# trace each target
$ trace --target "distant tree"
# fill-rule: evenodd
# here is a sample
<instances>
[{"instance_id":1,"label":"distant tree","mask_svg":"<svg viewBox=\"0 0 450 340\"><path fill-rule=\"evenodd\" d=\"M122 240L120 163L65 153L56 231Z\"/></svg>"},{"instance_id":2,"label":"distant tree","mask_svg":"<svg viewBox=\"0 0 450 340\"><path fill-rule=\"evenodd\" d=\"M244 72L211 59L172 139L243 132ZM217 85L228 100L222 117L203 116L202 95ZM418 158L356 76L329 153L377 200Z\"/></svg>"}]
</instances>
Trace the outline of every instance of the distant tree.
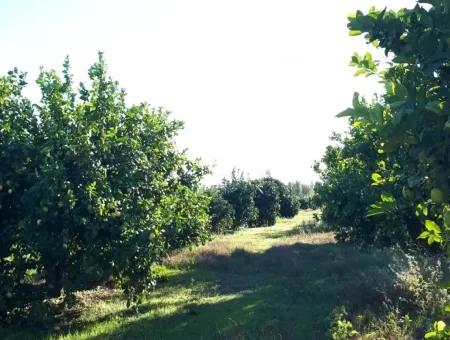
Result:
<instances>
[{"instance_id":1,"label":"distant tree","mask_svg":"<svg viewBox=\"0 0 450 340\"><path fill-rule=\"evenodd\" d=\"M292 189L279 180L269 176L260 179L252 180L244 178L243 173L234 168L230 179L224 179L221 185L216 188L210 188L208 192L212 198L211 207L211 213L215 216L211 221L213 229L221 229L221 226L214 226L215 223L221 224L218 217L225 213L227 216L234 215L234 225L233 229L240 227L249 227L274 225L278 216L289 218L294 216L298 213L300 201ZM228 204L232 206L233 214L229 208ZM267 171L267 175L271 172Z\"/></svg>"},{"instance_id":2,"label":"distant tree","mask_svg":"<svg viewBox=\"0 0 450 340\"><path fill-rule=\"evenodd\" d=\"M243 227L256 226L258 221L258 210L255 204L255 187L250 181L245 179L242 172L240 173L234 169L230 180L224 179L220 190L222 197L232 205L235 213L235 218L234 223L235 227L245 226Z\"/></svg>"},{"instance_id":3,"label":"distant tree","mask_svg":"<svg viewBox=\"0 0 450 340\"><path fill-rule=\"evenodd\" d=\"M293 190L287 185L286 185L281 181L277 179L271 177L266 179L271 180L277 188L279 200L279 204L280 208L278 213L280 217L289 218L294 217L298 212L300 205L300 196L296 195L294 190Z\"/></svg>"},{"instance_id":4,"label":"distant tree","mask_svg":"<svg viewBox=\"0 0 450 340\"><path fill-rule=\"evenodd\" d=\"M296 181L297 182L292 182L287 184L288 191L293 195L299 199L305 200L306 201L313 196L314 192L314 184L307 184Z\"/></svg>"},{"instance_id":5,"label":"distant tree","mask_svg":"<svg viewBox=\"0 0 450 340\"><path fill-rule=\"evenodd\" d=\"M252 181L255 188L255 204L258 211L258 226L270 226L275 224L276 218L279 214L280 208L280 202L279 187L271 177L261 179Z\"/></svg>"},{"instance_id":6,"label":"distant tree","mask_svg":"<svg viewBox=\"0 0 450 340\"><path fill-rule=\"evenodd\" d=\"M216 233L223 233L231 231L235 229L235 211L232 205L226 200L222 196L219 189L215 188L210 188L212 189L207 190L207 194L211 197L210 206L209 204L210 222L212 231Z\"/></svg>"}]
</instances>

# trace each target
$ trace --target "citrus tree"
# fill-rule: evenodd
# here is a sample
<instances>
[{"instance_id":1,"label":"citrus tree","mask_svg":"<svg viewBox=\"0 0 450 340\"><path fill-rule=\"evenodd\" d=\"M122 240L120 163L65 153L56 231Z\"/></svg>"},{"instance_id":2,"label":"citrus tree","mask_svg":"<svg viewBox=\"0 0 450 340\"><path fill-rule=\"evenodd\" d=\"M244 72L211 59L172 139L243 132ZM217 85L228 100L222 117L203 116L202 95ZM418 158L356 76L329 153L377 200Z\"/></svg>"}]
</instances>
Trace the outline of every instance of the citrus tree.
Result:
<instances>
[{"instance_id":1,"label":"citrus tree","mask_svg":"<svg viewBox=\"0 0 450 340\"><path fill-rule=\"evenodd\" d=\"M366 13L359 11L349 17L350 35L364 34L366 41L383 50L388 59L387 63L376 62L369 53L363 56L355 54L352 59L352 65L357 68L356 75L376 76L385 85L385 93L377 100L368 104L355 93L352 107L343 112L338 116L349 116L363 129L375 132L379 138L378 153L383 156L383 166L379 166L371 176L373 184L384 190L379 201L371 205L368 216L375 216L385 214L398 214L400 210L407 208L414 209L417 217L421 222L423 230L417 238L426 240L428 244L436 244L450 250L450 91L450 2L446 0L422 0L414 8L395 11L371 9ZM426 337L442 336L449 332L445 324L441 322L435 325L435 329ZM389 190L388 187L394 183L404 183L400 194Z\"/></svg>"},{"instance_id":2,"label":"citrus tree","mask_svg":"<svg viewBox=\"0 0 450 340\"><path fill-rule=\"evenodd\" d=\"M365 38L371 43L383 49L390 60L386 65L378 65L368 53L363 57L353 55L352 64L358 68L356 74L376 75L385 86L386 92L379 101L369 104L362 100L355 94L353 107L343 112L338 116L349 116L361 124L361 129L375 131L379 137L378 152L384 156L383 166L378 168L371 176L374 185L382 187L391 182L405 181L401 196L386 193L383 200L372 206L369 215L374 215L395 211L399 206L398 201L403 201L416 208L417 214L422 218L426 231L419 236L426 239L430 244L435 242L445 244L448 240L447 236L450 183L450 116L449 90L450 70L450 38L449 5L444 1L431 1L431 7L426 9L419 5L411 9L403 9L397 12L371 9L367 14L359 12L350 17L349 28L352 35L365 33ZM401 161L395 156L399 151L403 152Z\"/></svg>"},{"instance_id":3,"label":"citrus tree","mask_svg":"<svg viewBox=\"0 0 450 340\"><path fill-rule=\"evenodd\" d=\"M377 136L373 132L362 129L360 124L353 122L347 137L335 134L331 137L335 144L328 146L322 159L314 165L314 169L319 174L321 181L316 184L314 200L321 208L321 218L335 233L336 239L341 242L349 242L361 245L375 244L384 246L395 244L407 246L419 235L421 228L411 209L397 214L386 215L388 214L367 217L367 208L378 199L383 191L380 187L372 186L371 174L384 162L381 156L377 151ZM382 189L401 193L401 185L391 184Z\"/></svg>"},{"instance_id":4,"label":"citrus tree","mask_svg":"<svg viewBox=\"0 0 450 340\"><path fill-rule=\"evenodd\" d=\"M271 226L275 224L276 218L280 212L280 198L279 187L272 178L268 177L256 180L251 182L255 189L255 205L258 210L258 217L257 226Z\"/></svg>"},{"instance_id":5,"label":"citrus tree","mask_svg":"<svg viewBox=\"0 0 450 340\"><path fill-rule=\"evenodd\" d=\"M146 104L128 106L125 102L125 92L108 76L103 55L99 54L98 60L89 70L90 82L74 90L68 60L65 61L62 76L54 71L42 71L37 81L42 93L41 102L33 103L22 94L26 83L25 75L15 70L0 78L0 318L6 319L26 311L44 299L92 287L112 280L122 287L131 302L137 302L141 293L149 291L153 285L152 264L161 260L169 251L205 240L208 236L208 198L199 192L199 182L207 170L178 151L173 139L183 123L169 119L167 110L153 108Z\"/></svg>"},{"instance_id":6,"label":"citrus tree","mask_svg":"<svg viewBox=\"0 0 450 340\"><path fill-rule=\"evenodd\" d=\"M242 172L240 174L235 168L232 172L230 179L224 179L220 188L220 193L223 199L225 199L232 207L234 211L234 228L243 227L250 227L257 226L258 222L258 209L255 204L255 187L250 180L245 179Z\"/></svg>"}]
</instances>

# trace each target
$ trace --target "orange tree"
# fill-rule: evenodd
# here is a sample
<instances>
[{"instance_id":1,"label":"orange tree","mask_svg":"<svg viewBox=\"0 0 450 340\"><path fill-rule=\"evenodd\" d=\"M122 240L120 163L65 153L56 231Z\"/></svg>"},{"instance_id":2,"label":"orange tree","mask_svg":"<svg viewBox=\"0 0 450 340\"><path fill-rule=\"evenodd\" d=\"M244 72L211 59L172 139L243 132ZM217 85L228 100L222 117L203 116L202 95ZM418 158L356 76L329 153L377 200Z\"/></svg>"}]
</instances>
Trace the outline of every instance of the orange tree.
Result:
<instances>
[{"instance_id":1,"label":"orange tree","mask_svg":"<svg viewBox=\"0 0 450 340\"><path fill-rule=\"evenodd\" d=\"M42 300L65 293L66 298L75 290L88 288L113 280L123 288L130 302L138 302L140 293L149 291L154 283L151 266L162 259L169 251L205 240L208 236L208 198L199 192L199 183L206 169L177 150L173 139L183 124L169 119L166 110L152 108L145 104L126 106L125 93L107 74L104 60L101 53L98 60L89 70L90 84L81 84L78 92L73 89L68 59L65 63L62 77L53 71L42 71L37 81L42 93L42 100L35 105L22 94L26 83L24 74L15 70L0 78L0 319L10 319L15 315L38 309Z\"/></svg>"},{"instance_id":2,"label":"orange tree","mask_svg":"<svg viewBox=\"0 0 450 340\"><path fill-rule=\"evenodd\" d=\"M353 107L342 112L338 116L350 116L363 129L374 131L379 137L378 152L384 156L383 166L378 168L371 176L374 185L383 187L389 183L401 181L405 182L401 197L388 192L384 194L380 202L372 205L368 215L374 215L393 212L399 207L398 201L407 202L410 206L414 206L426 229L419 237L427 239L429 243L439 243L446 245L448 241L447 233L450 184L450 106L449 98L450 62L450 19L449 8L446 1L433 1L431 8L426 9L419 5L411 9L403 9L397 12L371 9L367 14L359 12L349 18L350 35L364 34L367 41L383 49L390 60L384 69L367 54L363 57L354 54L351 64L358 68L356 74L376 75L384 83L386 91L380 100L368 104L355 93ZM400 162L398 157L390 157L401 151L403 156Z\"/></svg>"},{"instance_id":3,"label":"orange tree","mask_svg":"<svg viewBox=\"0 0 450 340\"><path fill-rule=\"evenodd\" d=\"M395 215L404 208L414 209L417 218L422 222L423 230L417 238L426 240L428 244L437 244L450 250L450 65L450 0L428 0L421 1L414 8L395 11L371 9L365 14L359 11L349 17L349 28L351 36L363 34L367 42L383 50L389 61L384 64L374 61L369 53L364 56L354 55L351 64L357 68L356 75L376 76L385 85L385 93L378 99L368 104L355 93L353 106L338 115L349 116L359 128L376 133L379 139L378 152L383 158L381 165L371 175L373 185L380 187L383 191L379 201L371 205L367 215L374 216L385 214ZM426 336L430 337L448 336L448 329L443 322L435 323L435 329ZM400 194L389 190L389 186L394 183L404 183ZM401 160L396 156L402 154Z\"/></svg>"}]
</instances>

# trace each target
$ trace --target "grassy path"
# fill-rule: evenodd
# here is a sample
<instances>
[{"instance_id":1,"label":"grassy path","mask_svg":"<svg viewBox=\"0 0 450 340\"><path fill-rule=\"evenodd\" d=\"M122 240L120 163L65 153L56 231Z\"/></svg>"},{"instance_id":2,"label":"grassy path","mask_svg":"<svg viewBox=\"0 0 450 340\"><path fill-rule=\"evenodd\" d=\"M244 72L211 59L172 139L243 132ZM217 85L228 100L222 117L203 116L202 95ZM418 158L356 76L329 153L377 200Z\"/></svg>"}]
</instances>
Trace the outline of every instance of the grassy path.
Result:
<instances>
[{"instance_id":1,"label":"grassy path","mask_svg":"<svg viewBox=\"0 0 450 340\"><path fill-rule=\"evenodd\" d=\"M246 229L231 235L218 236L206 245L182 252L168 259L166 264L159 269L161 281L154 293L140 309L140 314L131 313L117 291L101 289L80 294L79 317L56 330L50 330L46 333L10 332L11 338L24 339L29 338L96 339L327 339L332 310L341 304L363 307L377 298L370 295L371 276L386 263L384 257L361 253L349 247L335 244L332 233L305 232L303 224L312 220L312 212L302 212L293 219L281 220L273 227Z\"/></svg>"}]
</instances>

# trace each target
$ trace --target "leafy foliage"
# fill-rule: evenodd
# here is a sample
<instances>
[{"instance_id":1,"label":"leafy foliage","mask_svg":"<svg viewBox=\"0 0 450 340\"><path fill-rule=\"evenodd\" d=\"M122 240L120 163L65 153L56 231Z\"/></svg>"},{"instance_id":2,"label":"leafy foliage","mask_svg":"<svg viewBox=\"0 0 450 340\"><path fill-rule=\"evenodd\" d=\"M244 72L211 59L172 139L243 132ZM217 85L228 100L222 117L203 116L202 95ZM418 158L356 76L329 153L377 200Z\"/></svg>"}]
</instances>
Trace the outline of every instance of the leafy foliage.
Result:
<instances>
[{"instance_id":1,"label":"leafy foliage","mask_svg":"<svg viewBox=\"0 0 450 340\"><path fill-rule=\"evenodd\" d=\"M377 216L396 217L404 213L415 211L415 216L426 229L416 237L420 240L426 240L429 245L435 244L450 249L450 227L449 223L450 197L450 107L449 91L450 71L450 3L446 0L420 0L414 8L395 11L371 9L365 14L359 11L349 16L349 25L350 35L364 34L366 41L383 50L390 61L384 65L374 60L368 52L364 57L354 54L351 64L357 68L355 75L375 76L385 86L385 93L371 104L359 99L359 94L355 93L352 107L342 112L338 116L348 116L358 129L376 136L375 146L381 158L371 176L373 186L382 188L379 201L370 205L367 216L376 218ZM425 338L449 338L448 328L444 321L436 321L430 332L426 334Z\"/></svg>"},{"instance_id":2,"label":"leafy foliage","mask_svg":"<svg viewBox=\"0 0 450 340\"><path fill-rule=\"evenodd\" d=\"M352 128L350 141L355 141L355 133L372 140L372 159L363 159L367 164L365 173L360 175L371 177L373 189L366 197L370 199L375 191L379 199L370 203L366 200L362 201L368 209L365 217L373 217L372 221L379 219L397 219L403 215L407 229L413 238L426 238L430 244L435 243L441 244L445 242L444 216L448 208L450 178L449 165L450 124L448 106L448 82L450 75L449 53L448 4L444 1L433 1L429 9L418 5L411 9L403 9L397 12L371 8L366 15L359 11L349 16L350 35L358 35L364 32L366 41L382 49L392 61L381 68L380 62L373 60L370 54L366 53L363 57L356 54L352 57L351 65L357 68L356 75L376 76L385 86L386 92L379 98L369 103L355 93L353 100L353 107L342 112L337 116L350 117ZM434 222L436 227L420 234L420 224L425 225L426 220ZM325 185L330 184L325 175ZM337 186L343 183L339 180Z\"/></svg>"},{"instance_id":3,"label":"leafy foliage","mask_svg":"<svg viewBox=\"0 0 450 340\"><path fill-rule=\"evenodd\" d=\"M213 188L207 191L208 194L211 198L209 214L210 212L210 221L211 227L213 232L218 233L225 233L234 230L235 222L235 211L232 205L226 200L222 196L219 190Z\"/></svg>"},{"instance_id":4,"label":"leafy foliage","mask_svg":"<svg viewBox=\"0 0 450 340\"><path fill-rule=\"evenodd\" d=\"M224 179L220 186L209 188L206 192L211 198L210 210L211 218L211 226L214 231L219 233L233 230L240 227L270 226L275 224L277 216L289 218L296 216L299 210L301 201L297 193L290 185L286 185L279 180L269 176L260 179L252 180L244 178L243 173L235 169L232 173L230 179ZM302 187L298 181L296 187L301 189L305 187L310 193L311 187L306 186ZM304 210L310 205L305 203ZM307 197L305 194L300 197Z\"/></svg>"},{"instance_id":5,"label":"leafy foliage","mask_svg":"<svg viewBox=\"0 0 450 340\"><path fill-rule=\"evenodd\" d=\"M279 193L278 186L271 178L265 178L253 181L252 183L255 187L255 204L258 210L258 226L270 226L275 224L276 218L280 212L280 197Z\"/></svg>"},{"instance_id":6,"label":"leafy foliage","mask_svg":"<svg viewBox=\"0 0 450 340\"><path fill-rule=\"evenodd\" d=\"M304 209L308 209L308 204L303 204L303 207L302 205L302 201L296 197L291 193L284 190L283 189L280 193L280 212L279 212L281 217L288 218L294 217L298 212L300 208Z\"/></svg>"},{"instance_id":7,"label":"leafy foliage","mask_svg":"<svg viewBox=\"0 0 450 340\"><path fill-rule=\"evenodd\" d=\"M255 204L255 188L250 181L245 179L242 173L238 174L234 169L230 180L224 179L220 190L223 198L232 205L235 212L234 227L236 228L242 226L247 227L256 226L258 221L258 210Z\"/></svg>"},{"instance_id":8,"label":"leafy foliage","mask_svg":"<svg viewBox=\"0 0 450 340\"><path fill-rule=\"evenodd\" d=\"M377 146L384 159L384 169L380 169L372 177L374 184L382 186L392 178L395 183L405 182L401 195L391 191L392 196L402 204L396 204L394 209L386 209L380 206L380 212L393 214L398 209L411 208L416 209L418 217L427 228L428 234L421 234L421 238L427 238L429 243L446 243L448 226L445 226L444 216L449 207L450 179L450 120L448 84L450 80L450 54L449 5L447 1L422 1L432 5L427 9L418 4L412 9L403 9L397 12L392 11L371 9L368 14L358 12L349 18L349 29L353 32L366 32L365 39L383 49L392 61L386 69L380 70L373 64L372 71L384 85L386 90L380 101L371 107L358 100L354 101L353 108L344 113L360 123L362 129L374 131L379 138ZM357 62L353 64L360 70L366 67ZM375 109L379 114L372 114ZM430 231L431 221L434 225Z\"/></svg>"},{"instance_id":9,"label":"leafy foliage","mask_svg":"<svg viewBox=\"0 0 450 340\"><path fill-rule=\"evenodd\" d=\"M65 61L62 79L55 71L42 71L37 81L42 93L42 100L35 105L21 93L26 85L25 75L15 70L0 78L0 283L0 318L9 318L30 308L28 307L47 298L91 287L112 280L118 282L125 292L130 302L138 302L140 293L149 291L153 285L151 266L162 259L169 251L191 244L201 242L208 237L207 216L208 198L198 191L199 182L207 169L188 159L184 153L177 151L173 138L182 126L181 122L169 120L168 112L162 109L154 109L145 104L128 107L125 103L125 93L107 74L103 55L99 53L99 59L89 70L90 84L81 84L78 93L73 90L69 61Z\"/></svg>"},{"instance_id":10,"label":"leafy foliage","mask_svg":"<svg viewBox=\"0 0 450 340\"><path fill-rule=\"evenodd\" d=\"M277 189L276 188L279 198L279 216L285 218L289 218L293 217L297 215L300 208L301 198L306 196L307 194L302 195L301 193L297 192L293 189L295 185L295 187L301 189L307 187L298 182L285 184L279 180L270 177L265 179L273 182ZM301 208L305 209L309 206L306 205Z\"/></svg>"},{"instance_id":11,"label":"leafy foliage","mask_svg":"<svg viewBox=\"0 0 450 340\"><path fill-rule=\"evenodd\" d=\"M348 136L344 138L338 135L331 137L336 144L328 147L321 161L315 164L314 169L320 176L321 182L316 185L314 201L318 205L322 207L322 219L336 234L338 241L368 244L388 245L397 243L405 245L415 239L420 231L420 225L411 213L391 215L378 215L371 218L367 217L367 210L383 192L381 186L374 186L371 180L371 174L379 167L378 163L382 161L376 147L376 136L372 133L368 133L352 125ZM382 204L390 204L393 199L384 194L386 202ZM400 190L390 182L389 187L396 191Z\"/></svg>"}]
</instances>

